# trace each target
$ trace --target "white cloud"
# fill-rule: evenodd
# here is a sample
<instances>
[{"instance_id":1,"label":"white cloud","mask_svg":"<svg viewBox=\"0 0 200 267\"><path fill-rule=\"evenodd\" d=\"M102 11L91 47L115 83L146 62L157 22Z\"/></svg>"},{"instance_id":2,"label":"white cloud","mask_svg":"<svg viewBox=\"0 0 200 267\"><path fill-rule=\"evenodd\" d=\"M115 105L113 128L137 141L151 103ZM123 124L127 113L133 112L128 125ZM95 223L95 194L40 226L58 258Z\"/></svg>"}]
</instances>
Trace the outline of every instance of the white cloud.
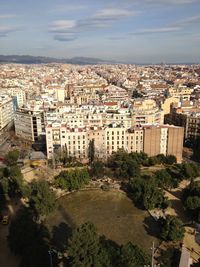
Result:
<instances>
[{"instance_id":1,"label":"white cloud","mask_svg":"<svg viewBox=\"0 0 200 267\"><path fill-rule=\"evenodd\" d=\"M49 30L52 32L66 32L76 27L76 21L74 20L56 20L58 21L54 21L50 27Z\"/></svg>"},{"instance_id":2,"label":"white cloud","mask_svg":"<svg viewBox=\"0 0 200 267\"><path fill-rule=\"evenodd\" d=\"M123 18L124 18L135 15L136 13L127 9L108 8L107 9L103 9L99 11L93 16L92 15L91 19L108 20L117 20Z\"/></svg>"},{"instance_id":3,"label":"white cloud","mask_svg":"<svg viewBox=\"0 0 200 267\"><path fill-rule=\"evenodd\" d=\"M49 30L51 32L55 33L54 39L61 41L64 41L73 40L77 38L77 34L76 36L72 36L73 33L79 33L85 31L93 30L96 28L104 28L112 26L112 24L121 19L124 19L131 16L138 14L138 12L134 12L130 10L126 9L108 8L106 9L102 9L98 11L91 16L84 19L77 20L59 20L55 21L50 25Z\"/></svg>"},{"instance_id":4,"label":"white cloud","mask_svg":"<svg viewBox=\"0 0 200 267\"><path fill-rule=\"evenodd\" d=\"M11 33L19 30L19 27L13 26L0 26L0 37L7 37L9 33Z\"/></svg>"},{"instance_id":5,"label":"white cloud","mask_svg":"<svg viewBox=\"0 0 200 267\"><path fill-rule=\"evenodd\" d=\"M197 16L193 16L185 18L174 23L174 25L181 26L187 26L191 24L198 23L200 23L200 15L195 15Z\"/></svg>"},{"instance_id":6,"label":"white cloud","mask_svg":"<svg viewBox=\"0 0 200 267\"><path fill-rule=\"evenodd\" d=\"M178 31L182 29L181 27L162 27L158 28L152 28L142 29L133 33L134 34L148 34L159 33L163 33L174 32Z\"/></svg>"}]
</instances>

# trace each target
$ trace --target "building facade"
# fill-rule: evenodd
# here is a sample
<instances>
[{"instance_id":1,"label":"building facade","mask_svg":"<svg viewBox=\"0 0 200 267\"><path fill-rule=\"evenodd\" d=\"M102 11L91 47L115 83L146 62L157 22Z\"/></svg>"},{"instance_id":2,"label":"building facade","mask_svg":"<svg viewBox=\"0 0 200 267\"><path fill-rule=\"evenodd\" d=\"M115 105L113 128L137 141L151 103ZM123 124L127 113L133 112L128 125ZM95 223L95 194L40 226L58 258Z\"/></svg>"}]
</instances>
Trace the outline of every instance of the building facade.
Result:
<instances>
[{"instance_id":1,"label":"building facade","mask_svg":"<svg viewBox=\"0 0 200 267\"><path fill-rule=\"evenodd\" d=\"M154 156L160 154L176 156L178 162L182 162L182 154L184 133L184 129L185 128L167 125L146 125L138 127L133 127L128 129L115 124L114 124L109 127L93 127L71 128L63 124L49 124L46 129L46 135L47 157L52 158L55 152L58 151L67 150L68 155L83 159L87 158L88 154L88 149L90 141L94 140L95 152L96 157L102 158L106 158L118 150L122 149L128 152L145 152L150 156Z\"/></svg>"}]
</instances>

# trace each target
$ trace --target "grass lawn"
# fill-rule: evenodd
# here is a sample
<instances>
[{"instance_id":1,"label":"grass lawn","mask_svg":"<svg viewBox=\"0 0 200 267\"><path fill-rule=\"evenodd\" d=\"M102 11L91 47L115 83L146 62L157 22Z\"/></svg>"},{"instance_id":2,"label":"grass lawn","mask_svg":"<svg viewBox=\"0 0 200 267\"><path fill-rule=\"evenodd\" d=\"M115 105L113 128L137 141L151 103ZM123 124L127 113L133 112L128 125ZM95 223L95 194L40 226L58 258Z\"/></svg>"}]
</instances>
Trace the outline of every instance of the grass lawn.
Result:
<instances>
[{"instance_id":1,"label":"grass lawn","mask_svg":"<svg viewBox=\"0 0 200 267\"><path fill-rule=\"evenodd\" d=\"M147 253L150 253L153 239L158 246L159 241L156 237L158 230L158 225L149 215L147 211L143 211L135 207L130 199L124 193L113 191L105 192L101 190L90 190L86 191L82 191L73 193L59 199L59 208L47 218L47 224L56 240L56 235L59 238L67 235L66 231L70 231L70 228L76 225L89 221L93 222L97 228L99 234L103 235L119 244L123 244L129 241L131 241L145 249Z\"/></svg>"}]
</instances>

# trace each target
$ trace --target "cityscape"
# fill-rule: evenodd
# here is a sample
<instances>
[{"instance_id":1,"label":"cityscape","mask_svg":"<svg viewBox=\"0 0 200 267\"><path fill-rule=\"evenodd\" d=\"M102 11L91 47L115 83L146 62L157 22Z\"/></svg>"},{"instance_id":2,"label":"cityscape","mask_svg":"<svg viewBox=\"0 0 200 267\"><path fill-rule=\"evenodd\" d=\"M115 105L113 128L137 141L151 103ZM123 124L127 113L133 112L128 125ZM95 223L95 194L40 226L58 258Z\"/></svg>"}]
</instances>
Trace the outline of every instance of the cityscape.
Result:
<instances>
[{"instance_id":1,"label":"cityscape","mask_svg":"<svg viewBox=\"0 0 200 267\"><path fill-rule=\"evenodd\" d=\"M83 1L77 0L73 3L64 0L29 3L23 0L19 4L16 0L12 3L0 3L0 178L0 267L196 267L200 266L200 68L199 47L200 2L196 0L159 0L123 1L119 0Z\"/></svg>"}]
</instances>

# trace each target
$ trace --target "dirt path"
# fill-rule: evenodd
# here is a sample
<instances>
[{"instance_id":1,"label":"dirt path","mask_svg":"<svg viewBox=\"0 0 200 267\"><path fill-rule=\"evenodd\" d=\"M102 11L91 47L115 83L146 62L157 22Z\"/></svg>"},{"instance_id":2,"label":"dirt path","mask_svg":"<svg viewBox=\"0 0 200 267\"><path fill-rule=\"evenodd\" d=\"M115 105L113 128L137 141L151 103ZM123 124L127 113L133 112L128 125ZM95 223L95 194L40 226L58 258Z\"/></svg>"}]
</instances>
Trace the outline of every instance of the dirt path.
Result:
<instances>
[{"instance_id":1,"label":"dirt path","mask_svg":"<svg viewBox=\"0 0 200 267\"><path fill-rule=\"evenodd\" d=\"M166 214L178 216L183 222L183 223L187 223L191 220L188 217L181 201L182 194L183 190L189 183L188 181L184 181L180 184L179 188L171 190L169 193L169 191L165 191L165 197L166 195L171 202L173 204L167 209ZM186 230L183 242L186 248L190 251L191 257L195 263L196 262L197 262L200 257L200 247L198 243L196 241L197 233L194 232L195 229L192 227L188 227L189 226L185 227L185 231Z\"/></svg>"}]
</instances>

